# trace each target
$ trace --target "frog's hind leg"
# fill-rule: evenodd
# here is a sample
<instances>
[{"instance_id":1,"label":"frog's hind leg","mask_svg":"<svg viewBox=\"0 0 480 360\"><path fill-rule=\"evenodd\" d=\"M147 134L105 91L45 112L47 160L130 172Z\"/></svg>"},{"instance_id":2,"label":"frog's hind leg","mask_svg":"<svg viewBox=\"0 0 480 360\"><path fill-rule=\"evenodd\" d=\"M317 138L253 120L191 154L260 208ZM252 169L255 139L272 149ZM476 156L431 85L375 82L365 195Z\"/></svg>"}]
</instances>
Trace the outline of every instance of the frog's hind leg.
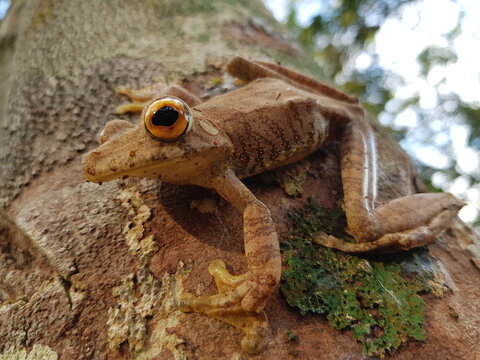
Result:
<instances>
[{"instance_id":1,"label":"frog's hind leg","mask_svg":"<svg viewBox=\"0 0 480 360\"><path fill-rule=\"evenodd\" d=\"M153 100L168 95L176 97L186 102L189 106L193 107L201 102L197 97L189 92L181 86L175 85L168 86L163 83L159 82L144 88L134 89L124 86L120 86L115 89L115 92L120 95L126 95L132 102L119 105L116 109L116 114L122 114L130 112L141 112L145 106L149 104Z\"/></svg>"},{"instance_id":2,"label":"frog's hind leg","mask_svg":"<svg viewBox=\"0 0 480 360\"><path fill-rule=\"evenodd\" d=\"M344 193L344 206L347 219L348 231L355 239L358 244L352 244L344 243L331 237L317 236L316 242L348 252L364 252L384 249L407 249L433 242L436 235L446 228L464 204L449 193L427 193L408 195L391 201L375 208L376 188L376 150L374 134L368 122L364 119L361 121L355 121L347 125L342 138L341 153L341 174Z\"/></svg>"},{"instance_id":3,"label":"frog's hind leg","mask_svg":"<svg viewBox=\"0 0 480 360\"><path fill-rule=\"evenodd\" d=\"M236 56L231 59L227 65L227 70L231 75L248 82L261 78L273 78L280 79L297 87L317 94L326 96L347 103L356 104L359 102L357 97L349 95L318 81L292 70L277 64L265 62L250 60L240 56Z\"/></svg>"},{"instance_id":4,"label":"frog's hind leg","mask_svg":"<svg viewBox=\"0 0 480 360\"><path fill-rule=\"evenodd\" d=\"M313 241L317 244L327 247L350 253L379 252L385 253L390 252L395 252L401 250L407 250L416 247L426 245L434 241L435 237L449 225L457 211L455 208L447 208L434 217L428 225L417 227L413 229L384 235L378 239L370 242L351 243L327 234L320 232L314 234ZM449 195L447 194L437 194L440 195ZM436 194L428 194L431 195L438 195Z\"/></svg>"}]
</instances>

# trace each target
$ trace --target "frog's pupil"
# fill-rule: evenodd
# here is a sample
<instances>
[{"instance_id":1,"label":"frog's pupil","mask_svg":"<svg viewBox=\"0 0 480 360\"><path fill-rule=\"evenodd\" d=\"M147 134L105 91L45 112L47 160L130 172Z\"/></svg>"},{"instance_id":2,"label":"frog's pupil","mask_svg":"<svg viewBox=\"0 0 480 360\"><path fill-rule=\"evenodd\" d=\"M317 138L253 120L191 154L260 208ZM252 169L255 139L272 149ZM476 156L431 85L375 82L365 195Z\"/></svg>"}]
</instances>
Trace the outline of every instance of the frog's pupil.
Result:
<instances>
[{"instance_id":1,"label":"frog's pupil","mask_svg":"<svg viewBox=\"0 0 480 360\"><path fill-rule=\"evenodd\" d=\"M179 114L175 109L169 106L164 106L155 112L152 117L152 124L156 126L170 126L174 124L178 118Z\"/></svg>"}]
</instances>

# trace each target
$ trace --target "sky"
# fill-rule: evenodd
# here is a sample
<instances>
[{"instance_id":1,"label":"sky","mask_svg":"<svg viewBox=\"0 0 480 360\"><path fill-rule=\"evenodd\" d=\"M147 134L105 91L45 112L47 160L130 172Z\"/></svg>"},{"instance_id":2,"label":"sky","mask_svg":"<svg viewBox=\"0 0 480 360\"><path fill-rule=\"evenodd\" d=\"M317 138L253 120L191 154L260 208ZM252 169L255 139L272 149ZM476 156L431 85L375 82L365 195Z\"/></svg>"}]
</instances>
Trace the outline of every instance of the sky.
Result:
<instances>
[{"instance_id":1,"label":"sky","mask_svg":"<svg viewBox=\"0 0 480 360\"><path fill-rule=\"evenodd\" d=\"M9 0L0 0L0 19L3 18L9 6L10 2Z\"/></svg>"},{"instance_id":2,"label":"sky","mask_svg":"<svg viewBox=\"0 0 480 360\"><path fill-rule=\"evenodd\" d=\"M405 85L396 88L394 92L395 97L407 99L417 92L420 96L420 106L424 109L434 109L437 104L437 97L434 86L445 77L445 83L439 87L439 91L445 93L456 92L463 101L480 105L480 22L478 18L480 11L480 0L424 0L405 6L399 15L385 21L375 38L375 50L379 58L380 65L386 69L399 74L405 79ZM455 27L459 16L463 16L462 23L462 32L455 40L453 45L459 61L447 66L435 66L425 81L419 76L420 66L416 59L419 53L428 45L447 46L447 41L443 35ZM437 144L444 142L446 136L451 138L456 155L457 166L462 173L480 172L480 153L466 146L469 132L466 126L453 122L447 133L441 133L434 139ZM437 171L432 178L434 184L467 201L468 205L461 210L460 216L464 221L473 222L480 212L480 184L469 185L465 178L459 177L452 183L447 183L445 175ZM434 146L426 147L413 136L404 140L401 144L408 152L416 155L417 159L429 166L440 169L447 167L450 160ZM298 20L302 25L309 25L312 16L321 12L326 3L318 0L298 0L296 5ZM407 109L394 117L389 116L388 109L379 118L380 122L398 128L413 128L417 123L417 116L413 110ZM265 0L265 4L279 21L284 21L288 13L289 0ZM355 65L358 69L367 68L371 61L370 55L365 53L356 58Z\"/></svg>"}]
</instances>

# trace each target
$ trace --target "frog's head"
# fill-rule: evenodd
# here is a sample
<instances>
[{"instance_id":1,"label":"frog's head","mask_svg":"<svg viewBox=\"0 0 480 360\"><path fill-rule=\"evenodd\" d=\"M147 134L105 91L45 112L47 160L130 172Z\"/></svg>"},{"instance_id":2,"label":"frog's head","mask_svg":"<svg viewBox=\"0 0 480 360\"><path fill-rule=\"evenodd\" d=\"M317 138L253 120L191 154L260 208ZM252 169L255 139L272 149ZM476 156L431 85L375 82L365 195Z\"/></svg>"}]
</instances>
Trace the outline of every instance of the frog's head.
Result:
<instances>
[{"instance_id":1,"label":"frog's head","mask_svg":"<svg viewBox=\"0 0 480 360\"><path fill-rule=\"evenodd\" d=\"M129 176L134 176L151 178L173 183L201 184L201 179L206 179L230 152L231 142L216 127L209 122L201 112L190 109L186 103L176 97L168 96L153 101L143 110L140 122L137 126L131 126L125 125L118 131L118 122L107 126L100 138L101 145L84 156L83 161L83 173L87 180L98 183Z\"/></svg>"}]
</instances>

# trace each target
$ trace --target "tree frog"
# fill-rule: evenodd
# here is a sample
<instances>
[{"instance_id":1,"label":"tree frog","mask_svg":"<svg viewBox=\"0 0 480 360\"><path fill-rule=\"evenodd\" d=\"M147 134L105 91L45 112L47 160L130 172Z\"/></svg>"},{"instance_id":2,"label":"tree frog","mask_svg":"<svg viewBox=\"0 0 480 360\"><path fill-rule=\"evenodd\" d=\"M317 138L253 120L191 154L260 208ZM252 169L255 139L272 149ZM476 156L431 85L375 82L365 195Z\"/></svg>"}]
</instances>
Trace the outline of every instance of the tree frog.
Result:
<instances>
[{"instance_id":1,"label":"tree frog","mask_svg":"<svg viewBox=\"0 0 480 360\"><path fill-rule=\"evenodd\" d=\"M449 193L427 193L408 195L375 207L377 153L374 133L357 99L306 76L276 64L250 60L237 56L228 63L226 71L247 84L203 102L181 87L157 84L141 89L119 88L117 92L126 95L133 101L119 108L117 112L142 111L139 123L135 125L121 119L108 122L100 136L100 146L83 157L83 174L88 181L99 183L127 176L145 177L176 184L191 184L213 189L243 214L245 254L248 268L246 274L230 275L221 259L214 261L208 268L218 287L218 295L198 297L184 293L178 305L184 311L200 312L231 324L243 330L242 350L255 354L262 349L267 320L263 309L270 296L279 284L281 273L281 260L276 230L268 208L242 183L241 179L297 161L314 152L334 133L341 134L341 148L340 165L348 230L357 243L347 243L327 234L316 234L315 243L349 252L388 251L414 248L434 241L435 236L448 226L463 204Z\"/></svg>"}]
</instances>

